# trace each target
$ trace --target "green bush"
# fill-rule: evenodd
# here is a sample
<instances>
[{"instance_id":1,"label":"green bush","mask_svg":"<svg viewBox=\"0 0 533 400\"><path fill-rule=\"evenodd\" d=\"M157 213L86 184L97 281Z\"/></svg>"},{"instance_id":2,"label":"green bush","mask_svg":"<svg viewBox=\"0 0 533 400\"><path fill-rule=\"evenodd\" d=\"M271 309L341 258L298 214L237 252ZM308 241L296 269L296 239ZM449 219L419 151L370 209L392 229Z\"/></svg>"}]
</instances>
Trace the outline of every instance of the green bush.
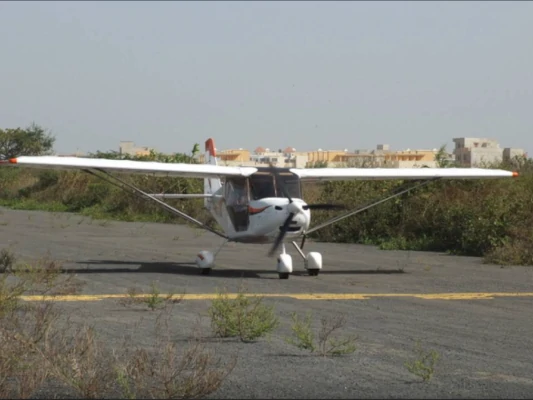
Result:
<instances>
[{"instance_id":1,"label":"green bush","mask_svg":"<svg viewBox=\"0 0 533 400\"><path fill-rule=\"evenodd\" d=\"M243 290L241 289L233 300L227 293L218 292L216 299L213 300L208 312L211 319L211 326L215 336L222 337L238 337L243 341L252 341L267 334L272 332L278 325L279 321L274 312L274 306L269 306L263 305L263 296L247 296Z\"/></svg>"}]
</instances>

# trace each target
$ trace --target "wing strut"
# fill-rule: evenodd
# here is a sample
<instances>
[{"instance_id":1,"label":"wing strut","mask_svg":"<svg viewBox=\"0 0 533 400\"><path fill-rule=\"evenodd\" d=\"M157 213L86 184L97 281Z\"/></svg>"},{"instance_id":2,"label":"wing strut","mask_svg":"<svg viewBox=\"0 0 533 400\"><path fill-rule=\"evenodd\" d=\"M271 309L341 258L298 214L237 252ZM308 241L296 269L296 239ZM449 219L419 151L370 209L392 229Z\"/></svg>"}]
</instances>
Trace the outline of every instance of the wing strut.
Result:
<instances>
[{"instance_id":1,"label":"wing strut","mask_svg":"<svg viewBox=\"0 0 533 400\"><path fill-rule=\"evenodd\" d=\"M417 188L427 185L427 184L436 180L441 179L440 177L436 177L431 179L425 180L414 185L406 189L401 190L381 200L373 202L342 214L338 216L332 218L312 228L305 232L302 241L300 248L303 248L307 235L312 233L327 226L354 215L360 213L364 211L401 195Z\"/></svg>"},{"instance_id":2,"label":"wing strut","mask_svg":"<svg viewBox=\"0 0 533 400\"><path fill-rule=\"evenodd\" d=\"M156 197L143 191L135 186L103 170L97 169L95 170L107 176L100 175L89 169L84 169L83 171L114 185L122 189L127 192L126 187L134 191L128 193L135 195L141 198L153 200L164 209L173 214L181 217L192 223L225 239L229 238L222 233L212 228L177 209L160 200ZM121 183L114 182L113 179Z\"/></svg>"}]
</instances>

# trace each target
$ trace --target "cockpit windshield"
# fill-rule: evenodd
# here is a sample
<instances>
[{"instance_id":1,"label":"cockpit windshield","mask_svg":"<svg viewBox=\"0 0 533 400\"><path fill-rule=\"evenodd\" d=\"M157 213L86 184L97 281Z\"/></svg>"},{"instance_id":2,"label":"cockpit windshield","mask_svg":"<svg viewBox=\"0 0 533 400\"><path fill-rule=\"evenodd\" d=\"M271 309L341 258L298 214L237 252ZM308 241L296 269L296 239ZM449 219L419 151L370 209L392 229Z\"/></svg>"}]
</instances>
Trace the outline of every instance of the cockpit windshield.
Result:
<instances>
[{"instance_id":1,"label":"cockpit windshield","mask_svg":"<svg viewBox=\"0 0 533 400\"><path fill-rule=\"evenodd\" d=\"M258 172L249 177L251 199L256 200L268 197L285 197L282 187L282 183L276 181L276 177L269 172ZM301 191L299 178L290 172L280 172L279 177L283 182L291 198L301 198Z\"/></svg>"}]
</instances>

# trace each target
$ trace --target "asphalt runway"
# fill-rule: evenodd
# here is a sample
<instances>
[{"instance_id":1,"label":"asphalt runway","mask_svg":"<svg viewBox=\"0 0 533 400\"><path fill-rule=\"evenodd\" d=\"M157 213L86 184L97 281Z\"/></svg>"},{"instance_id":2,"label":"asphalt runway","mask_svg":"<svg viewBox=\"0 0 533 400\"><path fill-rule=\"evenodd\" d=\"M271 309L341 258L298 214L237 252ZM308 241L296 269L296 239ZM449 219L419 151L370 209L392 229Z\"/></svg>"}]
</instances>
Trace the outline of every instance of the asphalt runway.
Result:
<instances>
[{"instance_id":1,"label":"asphalt runway","mask_svg":"<svg viewBox=\"0 0 533 400\"><path fill-rule=\"evenodd\" d=\"M216 290L224 288L234 294L242 284L252 294L266 294L265 302L274 305L281 324L272 336L253 343L225 340L220 348L221 354L238 354L238 364L219 390L209 398L531 398L533 394L533 269L529 267L504 267L483 264L478 258L419 252L384 251L368 246L307 242L305 250L322 251L325 266L318 277L309 277L293 247L286 247L293 256L294 274L287 280L280 280L275 269L275 260L267 257L268 246L229 244L218 255L216 269L208 276L201 276L192 262L199 249L216 250L223 240L210 233L178 225L93 220L76 215L0 209L0 248L10 247L21 260L31 262L48 253L85 283L80 296L60 299L62 306L79 320L92 322L111 347L118 342L125 331L132 332L138 344L148 343L153 331L154 311L120 306L119 301L133 287L147 292L154 281L162 293L185 293L184 301L174 307L172 331L177 341L185 341L199 316L206 336L210 334L206 311ZM347 324L340 333L358 335L356 353L342 357L326 358L308 353L284 342L290 332L291 312L303 314L311 310L316 317L316 328L320 317L340 313L346 316ZM425 349L437 351L440 356L432 379L425 383L408 372L403 363L412 358L416 339Z\"/></svg>"}]
</instances>

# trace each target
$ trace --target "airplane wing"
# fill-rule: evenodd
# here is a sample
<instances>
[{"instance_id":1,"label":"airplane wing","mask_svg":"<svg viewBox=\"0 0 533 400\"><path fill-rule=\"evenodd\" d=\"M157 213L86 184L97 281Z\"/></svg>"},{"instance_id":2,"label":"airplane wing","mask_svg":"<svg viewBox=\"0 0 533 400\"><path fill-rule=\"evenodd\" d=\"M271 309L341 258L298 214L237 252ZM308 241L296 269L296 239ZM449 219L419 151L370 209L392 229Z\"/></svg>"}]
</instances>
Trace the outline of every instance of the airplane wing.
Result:
<instances>
[{"instance_id":1,"label":"airplane wing","mask_svg":"<svg viewBox=\"0 0 533 400\"><path fill-rule=\"evenodd\" d=\"M142 161L118 160L95 158L64 157L54 156L21 156L16 158L12 158L8 160L0 161L0 164L14 166L40 168L41 169L67 169L90 170L107 170L111 172L143 174L171 177L212 178L221 178L231 176L240 176L245 177L250 175L257 171L257 168L251 167L234 167L204 164L167 163Z\"/></svg>"},{"instance_id":2,"label":"airplane wing","mask_svg":"<svg viewBox=\"0 0 533 400\"><path fill-rule=\"evenodd\" d=\"M345 180L393 180L426 179L438 178L449 179L490 179L514 177L518 176L517 172L493 169L471 168L300 168L293 168L289 170L298 176L303 181L322 181Z\"/></svg>"}]
</instances>

